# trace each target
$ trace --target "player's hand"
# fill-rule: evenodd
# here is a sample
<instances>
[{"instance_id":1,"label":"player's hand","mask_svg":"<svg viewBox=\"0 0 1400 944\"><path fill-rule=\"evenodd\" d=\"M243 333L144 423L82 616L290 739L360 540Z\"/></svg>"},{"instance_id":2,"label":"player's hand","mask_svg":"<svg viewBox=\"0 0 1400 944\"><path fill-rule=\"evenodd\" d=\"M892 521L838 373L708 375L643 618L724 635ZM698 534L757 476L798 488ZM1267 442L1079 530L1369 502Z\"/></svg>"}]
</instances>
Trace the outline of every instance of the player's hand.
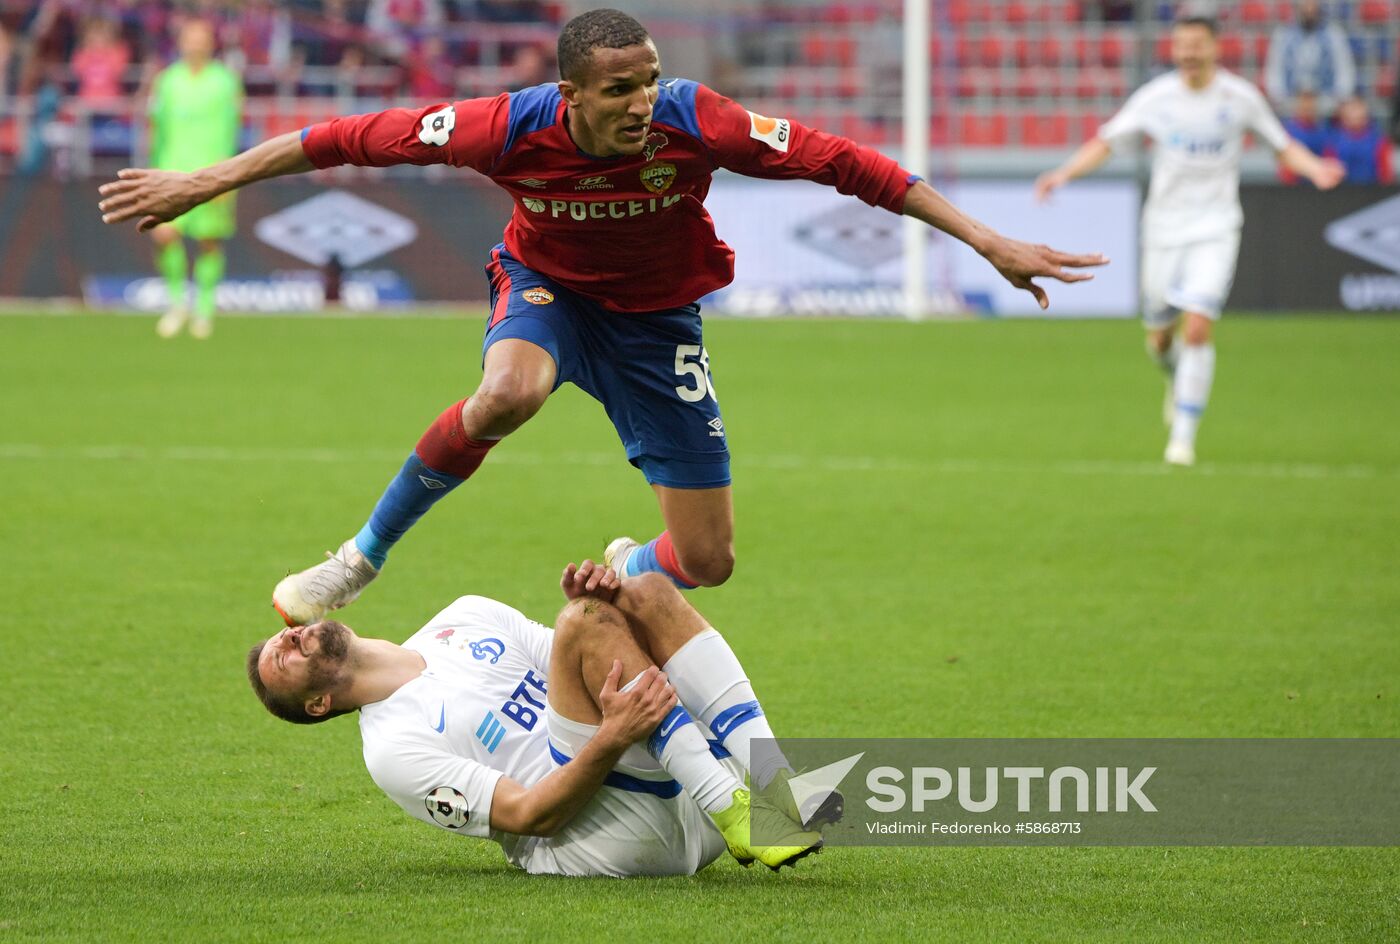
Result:
<instances>
[{"instance_id":1,"label":"player's hand","mask_svg":"<svg viewBox=\"0 0 1400 944\"><path fill-rule=\"evenodd\" d=\"M1032 293L1042 310L1048 307L1048 296L1042 288L1030 280L1036 277L1049 277L1068 284L1094 279L1093 273L1070 271L1079 268L1104 265L1110 261L1104 254L1071 254L1062 252L1040 244L1031 244L999 236L981 253L1011 285Z\"/></svg>"},{"instance_id":2,"label":"player's hand","mask_svg":"<svg viewBox=\"0 0 1400 944\"><path fill-rule=\"evenodd\" d=\"M613 742L620 746L633 744L649 736L660 725L677 703L677 696L665 673L655 666L648 667L629 691L619 691L623 663L619 660L615 660L599 694L599 704L603 713L603 721L599 729L599 735L617 739Z\"/></svg>"},{"instance_id":3,"label":"player's hand","mask_svg":"<svg viewBox=\"0 0 1400 944\"><path fill-rule=\"evenodd\" d=\"M1053 191L1068 182L1066 175L1057 169L1041 174L1036 180L1034 186L1034 197L1037 203L1046 203Z\"/></svg>"},{"instance_id":4,"label":"player's hand","mask_svg":"<svg viewBox=\"0 0 1400 944\"><path fill-rule=\"evenodd\" d=\"M1310 178L1311 182L1320 190L1329 190L1335 188L1344 180L1346 175L1345 166L1335 158L1326 157L1319 160L1317 169Z\"/></svg>"},{"instance_id":5,"label":"player's hand","mask_svg":"<svg viewBox=\"0 0 1400 944\"><path fill-rule=\"evenodd\" d=\"M567 600L573 600L582 597L591 597L612 603L622 582L614 570L586 559L581 565L568 564L563 572L560 586Z\"/></svg>"},{"instance_id":6,"label":"player's hand","mask_svg":"<svg viewBox=\"0 0 1400 944\"><path fill-rule=\"evenodd\" d=\"M128 168L118 171L118 179L99 186L100 201L99 206L104 224L116 224L139 218L138 231L145 232L161 224L177 218L209 198L192 174L164 170Z\"/></svg>"}]
</instances>

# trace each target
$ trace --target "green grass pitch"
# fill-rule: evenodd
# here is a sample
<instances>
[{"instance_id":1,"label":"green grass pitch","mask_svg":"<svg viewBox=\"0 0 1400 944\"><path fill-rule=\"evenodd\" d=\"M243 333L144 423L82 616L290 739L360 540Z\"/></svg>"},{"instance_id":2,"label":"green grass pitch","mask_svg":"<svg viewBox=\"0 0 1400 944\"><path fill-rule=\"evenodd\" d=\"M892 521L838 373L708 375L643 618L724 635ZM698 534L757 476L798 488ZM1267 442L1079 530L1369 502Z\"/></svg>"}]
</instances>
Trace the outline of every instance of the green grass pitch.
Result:
<instances>
[{"instance_id":1,"label":"green grass pitch","mask_svg":"<svg viewBox=\"0 0 1400 944\"><path fill-rule=\"evenodd\" d=\"M779 876L746 871L724 859L694 879L614 881L536 879L508 870L494 846L455 838L409 820L368 781L353 719L306 731L273 721L252 698L241 670L244 650L279 625L267 602L273 582L352 534L429 419L472 389L479 372L480 320L223 319L212 342L157 341L149 318L0 317L0 644L0 941L228 941L759 940L1382 940L1400 928L1397 849L1274 848L835 849ZM735 457L738 569L730 584L692 597L737 646L781 735L802 736L1393 737L1400 733L1400 434L1400 320L1227 318L1219 330L1219 376L1194 471L1161 468L1160 386L1133 323L711 322L707 337ZM343 616L361 632L403 638L457 594L487 593L548 621L557 609L557 571L620 533L649 537L659 525L650 490L626 462L600 407L568 387L397 548L383 577Z\"/></svg>"}]
</instances>

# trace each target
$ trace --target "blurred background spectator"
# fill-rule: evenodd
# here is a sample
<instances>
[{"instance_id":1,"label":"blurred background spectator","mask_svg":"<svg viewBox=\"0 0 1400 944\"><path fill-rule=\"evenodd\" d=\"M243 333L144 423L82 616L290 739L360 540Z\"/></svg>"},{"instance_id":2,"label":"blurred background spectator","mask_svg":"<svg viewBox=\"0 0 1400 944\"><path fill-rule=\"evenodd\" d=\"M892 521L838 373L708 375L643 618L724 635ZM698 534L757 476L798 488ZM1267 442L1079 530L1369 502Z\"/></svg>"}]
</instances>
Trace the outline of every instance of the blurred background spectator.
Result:
<instances>
[{"instance_id":1,"label":"blurred background spectator","mask_svg":"<svg viewBox=\"0 0 1400 944\"><path fill-rule=\"evenodd\" d=\"M1328 138L1326 153L1337 158L1345 165L1347 173L1346 183L1350 185L1389 184L1394 181L1390 142L1371 113L1365 100L1357 95L1345 100L1339 108L1336 120Z\"/></svg>"},{"instance_id":2,"label":"blurred background spectator","mask_svg":"<svg viewBox=\"0 0 1400 944\"><path fill-rule=\"evenodd\" d=\"M78 48L71 59L71 69L77 79L77 96L85 101L107 103L122 96L122 78L131 60L130 50L119 34L116 23L103 17L87 20Z\"/></svg>"},{"instance_id":3,"label":"blurred background spectator","mask_svg":"<svg viewBox=\"0 0 1400 944\"><path fill-rule=\"evenodd\" d=\"M552 81L557 30L569 16L602 0L293 0L0 0L0 171L12 165L57 166L71 151L74 174L90 173L97 162L140 162L144 133L139 106L155 73L172 61L181 24L194 15L216 24L220 59L241 74L248 93L243 144L336 114L486 95ZM977 154L969 172L1014 175L1047 161L1038 151L1068 148L1096 130L1130 91L1168 66L1170 25L1181 4L1169 0L936 0L930 41L934 110L929 133L937 155ZM903 0L628 0L624 6L653 29L667 74L697 78L759 113L782 115L877 146L896 147L902 136ZM1294 132L1313 148L1340 100L1360 93L1383 129L1390 127L1400 36L1400 0L1340 0L1329 5L1288 0L1240 0L1211 6L1220 13L1222 66L1270 90L1284 116L1298 112Z\"/></svg>"},{"instance_id":4,"label":"blurred background spectator","mask_svg":"<svg viewBox=\"0 0 1400 944\"><path fill-rule=\"evenodd\" d=\"M446 19L442 0L371 0L365 22L368 31L375 39L385 54L397 58L407 55L418 38L439 30Z\"/></svg>"},{"instance_id":5,"label":"blurred background spectator","mask_svg":"<svg viewBox=\"0 0 1400 944\"><path fill-rule=\"evenodd\" d=\"M1327 121L1319 114L1317 96L1311 92L1301 92L1294 98L1291 111L1284 120L1284 125L1289 134L1315 154L1324 154L1329 144L1330 129ZM1280 179L1288 185L1310 184L1302 180L1280 163L1277 168Z\"/></svg>"},{"instance_id":6,"label":"blurred background spectator","mask_svg":"<svg viewBox=\"0 0 1400 944\"><path fill-rule=\"evenodd\" d=\"M1277 27L1270 42L1266 66L1266 89L1277 108L1286 109L1300 92L1310 92L1317 96L1319 109L1323 115L1331 115L1341 100L1354 94L1356 87L1356 68L1347 34L1338 24L1327 20L1327 12L1321 0L1302 0L1297 5L1296 22Z\"/></svg>"}]
</instances>

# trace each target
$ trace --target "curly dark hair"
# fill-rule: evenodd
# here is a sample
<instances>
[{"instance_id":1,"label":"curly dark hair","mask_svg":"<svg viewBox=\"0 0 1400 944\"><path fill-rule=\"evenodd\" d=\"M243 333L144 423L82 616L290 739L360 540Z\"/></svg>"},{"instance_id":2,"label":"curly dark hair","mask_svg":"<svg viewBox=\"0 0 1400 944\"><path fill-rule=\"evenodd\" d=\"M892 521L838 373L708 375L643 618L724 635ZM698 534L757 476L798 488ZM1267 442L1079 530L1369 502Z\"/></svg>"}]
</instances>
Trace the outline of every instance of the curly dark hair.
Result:
<instances>
[{"instance_id":1,"label":"curly dark hair","mask_svg":"<svg viewBox=\"0 0 1400 944\"><path fill-rule=\"evenodd\" d=\"M613 9L595 9L579 15L566 24L558 40L557 57L561 78L575 82L582 79L592 59L592 51L596 48L621 49L646 43L650 37L646 29L630 15Z\"/></svg>"}]
</instances>

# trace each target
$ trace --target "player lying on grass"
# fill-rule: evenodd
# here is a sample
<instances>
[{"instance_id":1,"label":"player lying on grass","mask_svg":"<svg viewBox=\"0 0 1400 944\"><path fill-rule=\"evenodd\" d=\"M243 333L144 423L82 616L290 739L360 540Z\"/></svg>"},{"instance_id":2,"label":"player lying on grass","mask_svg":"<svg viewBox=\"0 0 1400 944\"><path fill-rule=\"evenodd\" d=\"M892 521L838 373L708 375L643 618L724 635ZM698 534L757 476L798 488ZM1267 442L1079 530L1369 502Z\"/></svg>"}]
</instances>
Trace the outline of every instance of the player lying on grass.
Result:
<instances>
[{"instance_id":1,"label":"player lying on grass","mask_svg":"<svg viewBox=\"0 0 1400 944\"><path fill-rule=\"evenodd\" d=\"M350 601L377 575L393 545L431 506L476 472L489 450L532 417L560 384L569 380L602 402L632 461L654 488L666 530L644 546L616 541L607 560L625 575L662 570L681 586L718 585L730 577L734 559L729 457L696 300L731 282L734 252L719 239L703 203L715 171L722 168L755 177L815 180L887 210L917 218L972 246L1010 282L1048 303L1034 276L1075 283L1093 276L1065 268L1103 264L1099 255L1072 255L1006 238L965 215L919 178L878 152L790 121L759 116L700 84L679 78L662 81L657 49L645 29L628 15L597 9L569 21L558 40L561 81L499 96L337 119L269 140L246 153L191 175L131 169L101 187L103 219L110 224L137 218L143 230L225 192L265 178L340 165L448 164L471 167L503 187L514 199L513 217L486 267L491 294L482 379L473 396L449 407L428 428L360 531L325 562L279 583L273 601L290 625L310 623ZM792 383L806 381L793 364Z\"/></svg>"},{"instance_id":2,"label":"player lying on grass","mask_svg":"<svg viewBox=\"0 0 1400 944\"><path fill-rule=\"evenodd\" d=\"M1061 167L1041 175L1034 190L1043 201L1057 188L1102 166L1115 147L1146 134L1154 143L1151 185L1142 220L1141 297L1148 352L1168 376L1164 419L1171 430L1163 459L1173 465L1194 465L1197 430L1210 396L1215 368L1213 323L1219 319L1234 279L1243 218L1238 189L1244 134L1251 131L1277 153L1280 164L1324 190L1338 186L1345 171L1336 160L1319 158L1287 134L1258 89L1244 79L1218 67L1217 21L1207 16L1188 15L1173 24L1170 52L1176 69L1152 80L1134 93L1117 113Z\"/></svg>"},{"instance_id":3,"label":"player lying on grass","mask_svg":"<svg viewBox=\"0 0 1400 944\"><path fill-rule=\"evenodd\" d=\"M729 645L663 576L653 574L621 581L613 571L587 562L566 568L560 585L569 601L551 630L503 604L477 595L460 598L402 644L359 636L334 620L284 630L252 648L246 664L252 686L271 713L297 723L316 723L358 708L365 762L374 781L411 816L449 830L498 842L512 864L533 873L612 876L693 874L726 850L746 866L756 859L777 870L821 848L821 835L801 825L779 754L753 770L752 741L773 736L752 687ZM811 827L839 819L839 796L806 817ZM714 749L691 715L717 737ZM751 774L753 794L738 778ZM755 845L752 836L775 845Z\"/></svg>"}]
</instances>

